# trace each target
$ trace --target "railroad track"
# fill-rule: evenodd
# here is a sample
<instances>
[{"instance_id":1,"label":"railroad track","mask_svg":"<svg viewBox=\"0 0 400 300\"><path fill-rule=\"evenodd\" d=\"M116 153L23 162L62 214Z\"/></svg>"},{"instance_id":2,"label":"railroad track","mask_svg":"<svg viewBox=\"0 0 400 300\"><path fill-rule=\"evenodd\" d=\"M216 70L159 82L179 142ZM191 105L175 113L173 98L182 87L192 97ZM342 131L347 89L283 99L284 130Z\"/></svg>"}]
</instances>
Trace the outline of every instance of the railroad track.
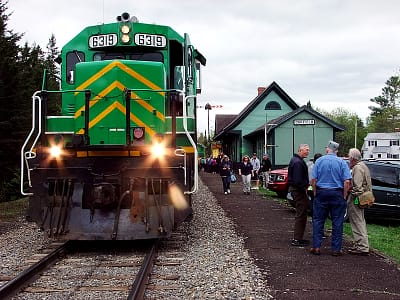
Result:
<instances>
[{"instance_id":1,"label":"railroad track","mask_svg":"<svg viewBox=\"0 0 400 300\"><path fill-rule=\"evenodd\" d=\"M177 248L181 248L183 238L175 234L171 238L161 241L127 242L123 241L89 242L82 243L78 241L63 243L24 270L16 277L0 287L0 299L39 299L51 294L51 298L62 299L160 299L165 298L165 291L171 293L180 288L178 275L174 274L173 268L183 262L176 255Z\"/></svg>"}]
</instances>

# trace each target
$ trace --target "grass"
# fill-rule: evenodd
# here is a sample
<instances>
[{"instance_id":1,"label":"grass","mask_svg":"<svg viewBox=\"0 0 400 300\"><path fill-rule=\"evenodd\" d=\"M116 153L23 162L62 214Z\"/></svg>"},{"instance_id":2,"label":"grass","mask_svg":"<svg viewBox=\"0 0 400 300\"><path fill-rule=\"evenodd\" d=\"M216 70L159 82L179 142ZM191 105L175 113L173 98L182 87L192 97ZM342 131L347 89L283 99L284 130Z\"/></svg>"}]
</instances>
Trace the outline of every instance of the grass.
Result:
<instances>
[{"instance_id":1,"label":"grass","mask_svg":"<svg viewBox=\"0 0 400 300\"><path fill-rule=\"evenodd\" d=\"M371 222L372 221L367 220L367 229L370 247L380 252L394 260L398 264L400 264L400 221L396 220L388 221L384 223L380 224L376 224ZM275 192L270 191L260 190L260 194L261 193L269 198L272 198L282 204L290 206L287 202L286 199L278 198ZM353 237L351 228L350 223L346 222L344 225L344 233L349 240ZM328 220L326 223L326 228L331 230L331 222Z\"/></svg>"},{"instance_id":2,"label":"grass","mask_svg":"<svg viewBox=\"0 0 400 300\"><path fill-rule=\"evenodd\" d=\"M400 265L400 226L382 225L369 223L367 220L367 229L370 247L377 250L382 253L392 258ZM350 223L346 222L344 225L344 233L350 238L352 238L352 233ZM397 221L397 225L399 224Z\"/></svg>"},{"instance_id":3,"label":"grass","mask_svg":"<svg viewBox=\"0 0 400 300\"><path fill-rule=\"evenodd\" d=\"M14 221L19 217L23 215L28 206L28 198L23 198L18 200L6 202L0 202L0 222L9 222Z\"/></svg>"}]
</instances>

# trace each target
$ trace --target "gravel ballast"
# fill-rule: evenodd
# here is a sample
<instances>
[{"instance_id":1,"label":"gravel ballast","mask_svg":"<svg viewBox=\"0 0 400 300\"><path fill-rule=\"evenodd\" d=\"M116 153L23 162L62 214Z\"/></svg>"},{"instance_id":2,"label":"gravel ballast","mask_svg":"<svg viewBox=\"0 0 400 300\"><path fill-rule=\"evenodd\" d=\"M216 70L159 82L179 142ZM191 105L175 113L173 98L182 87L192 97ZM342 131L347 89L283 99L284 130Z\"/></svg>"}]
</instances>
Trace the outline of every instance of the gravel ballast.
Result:
<instances>
[{"instance_id":1,"label":"gravel ballast","mask_svg":"<svg viewBox=\"0 0 400 300\"><path fill-rule=\"evenodd\" d=\"M268 299L272 297L264 277L245 248L243 238L236 233L233 222L228 218L209 189L200 180L199 191L193 197L193 206L194 212L193 219L189 222L182 224L178 231L184 232L187 238L179 252L183 263L177 267L176 272L179 276L179 284L184 288L174 291L173 299ZM25 261L40 250L47 247L52 241L46 237L45 233L40 231L34 223L29 223L22 219L18 226L0 235L0 257L1 261L0 286L13 276L17 275L22 269ZM167 292L165 299L171 299L172 295ZM52 299L48 296L42 295L47 299Z\"/></svg>"}]
</instances>

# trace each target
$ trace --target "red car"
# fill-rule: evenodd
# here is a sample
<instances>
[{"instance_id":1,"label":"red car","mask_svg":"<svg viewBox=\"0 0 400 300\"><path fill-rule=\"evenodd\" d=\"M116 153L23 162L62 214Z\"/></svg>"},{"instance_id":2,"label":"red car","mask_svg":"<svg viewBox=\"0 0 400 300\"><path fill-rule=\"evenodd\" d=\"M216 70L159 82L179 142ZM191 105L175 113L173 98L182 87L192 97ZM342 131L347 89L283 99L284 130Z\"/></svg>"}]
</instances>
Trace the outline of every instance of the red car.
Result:
<instances>
[{"instance_id":1,"label":"red car","mask_svg":"<svg viewBox=\"0 0 400 300\"><path fill-rule=\"evenodd\" d=\"M279 197L286 198L288 191L288 168L286 167L282 169L277 169L270 172L269 175L268 189L272 191L276 192Z\"/></svg>"}]
</instances>

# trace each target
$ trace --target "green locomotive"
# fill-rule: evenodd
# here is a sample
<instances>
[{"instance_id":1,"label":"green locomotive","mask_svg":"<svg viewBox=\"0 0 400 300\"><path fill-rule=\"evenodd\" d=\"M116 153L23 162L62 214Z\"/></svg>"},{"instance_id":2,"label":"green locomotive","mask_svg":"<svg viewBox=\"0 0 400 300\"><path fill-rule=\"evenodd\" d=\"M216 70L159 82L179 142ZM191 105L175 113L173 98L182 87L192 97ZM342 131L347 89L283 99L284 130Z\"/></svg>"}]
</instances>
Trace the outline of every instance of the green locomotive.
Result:
<instances>
[{"instance_id":1,"label":"green locomotive","mask_svg":"<svg viewBox=\"0 0 400 300\"><path fill-rule=\"evenodd\" d=\"M120 239L128 240L167 237L177 225L192 214L191 195L196 192L198 186L196 122L196 95L201 92L200 79L200 65L205 65L206 59L191 43L187 34L182 36L168 26L140 23L126 12L113 23L91 26L84 29L63 47L58 60L61 65L61 89L57 91L47 90L45 78L41 89L32 96L32 128L21 150L21 194L29 196L28 217L36 222L51 235L67 239ZM61 112L57 116L47 114L49 103L57 94L61 95Z\"/></svg>"}]
</instances>

